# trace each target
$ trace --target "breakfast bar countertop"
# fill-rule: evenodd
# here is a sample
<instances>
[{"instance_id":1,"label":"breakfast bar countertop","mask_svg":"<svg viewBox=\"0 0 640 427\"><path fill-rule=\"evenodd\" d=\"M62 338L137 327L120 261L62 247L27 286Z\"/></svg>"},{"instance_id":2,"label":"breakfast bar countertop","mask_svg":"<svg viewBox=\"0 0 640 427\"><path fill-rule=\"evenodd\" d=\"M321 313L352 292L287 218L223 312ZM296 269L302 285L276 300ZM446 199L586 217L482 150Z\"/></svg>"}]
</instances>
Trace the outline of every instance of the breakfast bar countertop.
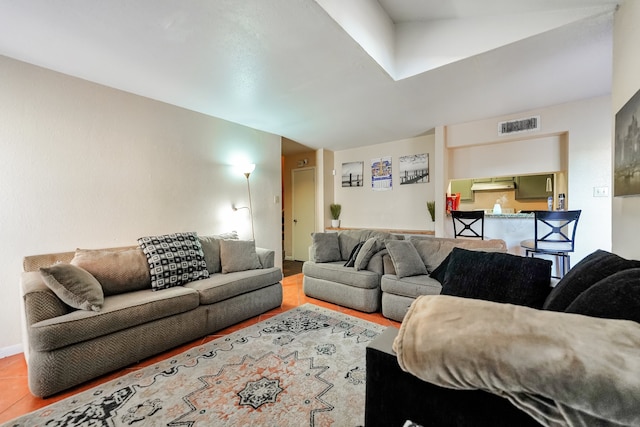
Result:
<instances>
[{"instance_id":1,"label":"breakfast bar countertop","mask_svg":"<svg viewBox=\"0 0 640 427\"><path fill-rule=\"evenodd\" d=\"M505 213L497 214L485 212L485 218L534 218L534 214L532 212L522 213Z\"/></svg>"}]
</instances>

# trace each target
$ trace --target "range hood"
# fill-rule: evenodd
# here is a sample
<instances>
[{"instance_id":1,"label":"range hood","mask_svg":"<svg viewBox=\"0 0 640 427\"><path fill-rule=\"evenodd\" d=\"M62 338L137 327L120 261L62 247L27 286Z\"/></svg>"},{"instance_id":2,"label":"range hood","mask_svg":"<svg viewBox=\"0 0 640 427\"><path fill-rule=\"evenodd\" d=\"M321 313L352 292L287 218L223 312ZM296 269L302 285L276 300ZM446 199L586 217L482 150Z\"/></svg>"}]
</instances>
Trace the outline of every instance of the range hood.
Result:
<instances>
[{"instance_id":1,"label":"range hood","mask_svg":"<svg viewBox=\"0 0 640 427\"><path fill-rule=\"evenodd\" d=\"M515 189L515 184L512 179L511 181L486 182L473 183L471 187L471 191L486 191L507 190L511 190Z\"/></svg>"}]
</instances>

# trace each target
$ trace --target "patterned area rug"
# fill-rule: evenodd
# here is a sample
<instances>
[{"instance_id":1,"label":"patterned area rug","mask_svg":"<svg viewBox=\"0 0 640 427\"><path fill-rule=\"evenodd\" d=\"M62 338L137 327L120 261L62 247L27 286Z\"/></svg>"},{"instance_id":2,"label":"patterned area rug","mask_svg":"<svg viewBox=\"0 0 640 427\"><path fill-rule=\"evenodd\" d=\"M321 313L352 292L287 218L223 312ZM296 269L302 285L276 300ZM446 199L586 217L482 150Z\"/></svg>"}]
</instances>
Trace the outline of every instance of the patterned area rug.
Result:
<instances>
[{"instance_id":1,"label":"patterned area rug","mask_svg":"<svg viewBox=\"0 0 640 427\"><path fill-rule=\"evenodd\" d=\"M5 426L202 426L357 426L364 424L365 373L365 346L386 327L309 304L297 308L224 337L193 348L179 355L112 381L9 422Z\"/></svg>"}]
</instances>

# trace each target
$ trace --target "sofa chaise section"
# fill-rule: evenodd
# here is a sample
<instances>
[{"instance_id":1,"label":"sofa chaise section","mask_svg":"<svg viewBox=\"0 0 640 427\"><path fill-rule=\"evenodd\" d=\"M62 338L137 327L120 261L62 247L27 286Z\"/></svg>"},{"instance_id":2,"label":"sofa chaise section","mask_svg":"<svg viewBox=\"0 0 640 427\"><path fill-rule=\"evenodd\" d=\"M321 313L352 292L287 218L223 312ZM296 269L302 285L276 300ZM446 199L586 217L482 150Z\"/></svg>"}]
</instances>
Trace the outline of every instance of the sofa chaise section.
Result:
<instances>
[{"instance_id":1,"label":"sofa chaise section","mask_svg":"<svg viewBox=\"0 0 640 427\"><path fill-rule=\"evenodd\" d=\"M342 230L336 233L313 233L313 244L310 248L310 261L305 262L303 266L303 285L304 293L308 296L365 312L376 312L380 310L381 293L380 286L380 278L384 272L383 259L385 241L402 239L404 237L384 232L372 230Z\"/></svg>"}]
</instances>

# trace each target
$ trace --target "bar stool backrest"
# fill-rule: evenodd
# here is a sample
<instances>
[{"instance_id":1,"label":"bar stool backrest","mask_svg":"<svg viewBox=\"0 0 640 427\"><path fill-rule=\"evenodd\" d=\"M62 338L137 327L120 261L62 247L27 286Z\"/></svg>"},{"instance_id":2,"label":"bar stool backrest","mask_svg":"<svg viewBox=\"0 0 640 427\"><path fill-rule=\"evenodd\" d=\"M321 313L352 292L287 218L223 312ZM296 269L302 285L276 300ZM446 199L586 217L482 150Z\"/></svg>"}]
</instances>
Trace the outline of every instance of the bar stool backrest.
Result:
<instances>
[{"instance_id":1,"label":"bar stool backrest","mask_svg":"<svg viewBox=\"0 0 640 427\"><path fill-rule=\"evenodd\" d=\"M572 211L534 211L535 219L535 251L543 253L573 252L575 244L575 235L581 210L574 210Z\"/></svg>"},{"instance_id":2,"label":"bar stool backrest","mask_svg":"<svg viewBox=\"0 0 640 427\"><path fill-rule=\"evenodd\" d=\"M484 217L485 213L483 210L471 211L463 211L455 210L450 212L453 220L454 236L456 238L462 237L465 238L472 238L484 240Z\"/></svg>"}]
</instances>

